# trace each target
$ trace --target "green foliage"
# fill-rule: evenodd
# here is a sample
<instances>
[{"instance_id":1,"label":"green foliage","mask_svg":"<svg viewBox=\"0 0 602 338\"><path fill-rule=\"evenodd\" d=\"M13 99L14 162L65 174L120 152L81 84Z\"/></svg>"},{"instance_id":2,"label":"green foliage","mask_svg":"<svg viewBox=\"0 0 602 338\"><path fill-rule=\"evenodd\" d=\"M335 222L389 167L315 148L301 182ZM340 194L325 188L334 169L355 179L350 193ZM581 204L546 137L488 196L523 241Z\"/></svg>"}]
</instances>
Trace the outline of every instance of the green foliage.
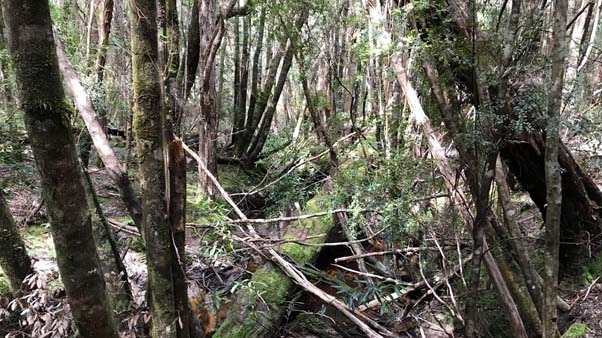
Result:
<instances>
[{"instance_id":1,"label":"green foliage","mask_svg":"<svg viewBox=\"0 0 602 338\"><path fill-rule=\"evenodd\" d=\"M24 241L28 244L28 255L42 255L46 254L51 256L56 257L53 244L51 240L50 227L50 223L44 223L39 225L27 227L23 236Z\"/></svg>"},{"instance_id":2,"label":"green foliage","mask_svg":"<svg viewBox=\"0 0 602 338\"><path fill-rule=\"evenodd\" d=\"M281 211L289 208L296 203L302 204L316 193L319 185L314 184L313 179L320 177L322 171L329 167L328 156L325 156L315 161L305 163L289 173L288 170L300 161L314 156L324 151L324 147L316 144L311 141L306 141L293 146L289 146L274 154L268 158L261 160L259 164L265 167L267 171L267 175L264 182L276 182L267 189L268 197L268 207L265 212L269 217L276 216ZM283 140L277 141L275 137L271 137L273 144L269 145L267 149L273 149L275 143L282 144ZM283 175L286 171L287 175Z\"/></svg>"},{"instance_id":3,"label":"green foliage","mask_svg":"<svg viewBox=\"0 0 602 338\"><path fill-rule=\"evenodd\" d=\"M562 338L577 338L586 337L588 332L588 328L586 324L582 323L573 323L561 337Z\"/></svg>"},{"instance_id":4,"label":"green foliage","mask_svg":"<svg viewBox=\"0 0 602 338\"><path fill-rule=\"evenodd\" d=\"M60 35L61 40L72 63L77 68L87 65L84 61L85 56L82 52L81 45L85 36L79 29L77 21L79 20L76 6L57 6L50 3L50 12L52 20L56 27ZM83 74L87 72L79 72ZM77 69L81 71L83 69Z\"/></svg>"},{"instance_id":5,"label":"green foliage","mask_svg":"<svg viewBox=\"0 0 602 338\"><path fill-rule=\"evenodd\" d=\"M424 186L416 185L416 177L423 175L428 168L428 164L425 160L421 162L401 151L392 156L391 160L386 160L379 157L358 158L342 167L335 181L335 193L332 197L335 201L334 205L347 205L352 211L348 223L351 230L358 229L360 224L365 223L365 209L369 209L382 215L381 222L381 227L389 227L389 234L395 239L407 239L417 236L420 231L420 219L412 209L413 200L422 195ZM423 213L419 211L424 222L428 222L431 217L425 209Z\"/></svg>"},{"instance_id":6,"label":"green foliage","mask_svg":"<svg viewBox=\"0 0 602 338\"><path fill-rule=\"evenodd\" d=\"M599 254L590 262L585 265L582 272L580 276L580 281L585 285L590 284L598 278L602 276L602 254Z\"/></svg>"},{"instance_id":7,"label":"green foliage","mask_svg":"<svg viewBox=\"0 0 602 338\"><path fill-rule=\"evenodd\" d=\"M195 189L190 184L188 188L187 209L187 217L190 222L200 225L192 229L192 236L196 238L201 238L201 244L197 253L209 261L213 262L221 258L228 253L231 252L235 245L233 235L234 229L232 224L227 221L229 209L227 205L221 202L208 200L204 195L196 196Z\"/></svg>"},{"instance_id":8,"label":"green foliage","mask_svg":"<svg viewBox=\"0 0 602 338\"><path fill-rule=\"evenodd\" d=\"M336 284L332 285L336 292L343 297L347 306L352 309L356 309L359 305L367 303L374 299L383 300L379 311L381 315L395 316L396 313L392 306L392 302L384 300L394 293L402 294L406 291L401 286L383 282L377 282L373 283L367 280L356 278L353 286L346 283L338 279Z\"/></svg>"}]
</instances>

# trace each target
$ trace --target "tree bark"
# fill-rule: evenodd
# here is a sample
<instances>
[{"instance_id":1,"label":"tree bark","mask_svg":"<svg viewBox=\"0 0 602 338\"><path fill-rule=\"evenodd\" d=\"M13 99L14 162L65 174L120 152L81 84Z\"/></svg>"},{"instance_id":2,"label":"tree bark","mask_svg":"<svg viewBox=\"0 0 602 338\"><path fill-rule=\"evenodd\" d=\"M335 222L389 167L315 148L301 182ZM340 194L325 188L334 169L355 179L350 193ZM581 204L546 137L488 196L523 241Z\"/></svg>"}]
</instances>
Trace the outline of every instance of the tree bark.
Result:
<instances>
[{"instance_id":1,"label":"tree bark","mask_svg":"<svg viewBox=\"0 0 602 338\"><path fill-rule=\"evenodd\" d=\"M276 75L269 83L266 89L265 87L258 101L254 113L257 118L257 122L254 126L253 131L245 157L245 161L248 165L254 163L258 160L267 139L275 112L287 78L289 71L291 67L295 50L293 40L289 39L284 52L280 72L275 83ZM299 34L303 27L309 16L309 10L302 7L301 11L295 21L294 29L296 32L291 34ZM273 95L270 100L270 95L272 91L273 86Z\"/></svg>"},{"instance_id":2,"label":"tree bark","mask_svg":"<svg viewBox=\"0 0 602 338\"><path fill-rule=\"evenodd\" d=\"M186 238L185 234L186 218L186 162L185 155L181 140L173 140L169 143L168 150L169 190L168 215L173 239L172 262L173 279L174 285L175 307L181 325L178 325L178 338L187 338L191 336L191 327L194 315L191 311L188 298L188 287L186 281L186 261L185 246Z\"/></svg>"},{"instance_id":3,"label":"tree bark","mask_svg":"<svg viewBox=\"0 0 602 338\"><path fill-rule=\"evenodd\" d=\"M261 11L259 25L257 29L257 44L254 51L252 61L252 71L250 83L249 103L245 118L240 121L238 132L241 134L237 136L237 142L235 146L236 155L240 157L245 153L254 128L253 126L255 115L255 108L259 94L259 86L262 81L261 74L261 53L263 46L266 15L265 5Z\"/></svg>"},{"instance_id":4,"label":"tree bark","mask_svg":"<svg viewBox=\"0 0 602 338\"><path fill-rule=\"evenodd\" d=\"M215 67L214 63L216 54L222 41L224 25L223 18L218 18L216 0L200 0L199 15L199 21L201 34L200 45L202 53L200 58L201 70L201 83L200 98L201 117L198 124L199 142L199 156L206 164L211 173L217 176L217 160L215 144L217 138L218 118L218 113L216 110L216 90ZM205 172L200 167L198 171L199 181L199 191L202 191L208 198L213 199L216 193L212 183Z\"/></svg>"},{"instance_id":5,"label":"tree bark","mask_svg":"<svg viewBox=\"0 0 602 338\"><path fill-rule=\"evenodd\" d=\"M104 70L106 63L106 58L109 47L111 26L113 16L114 0L104 0L101 8L99 20L99 31L98 52L95 65L96 73L96 84L102 84L104 79Z\"/></svg>"},{"instance_id":6,"label":"tree bark","mask_svg":"<svg viewBox=\"0 0 602 338\"><path fill-rule=\"evenodd\" d=\"M47 208L49 215L59 270L75 322L82 337L90 338L97 337L117 338L118 334L109 304L92 234L90 213L87 203L81 169L77 156L69 122L73 111L67 103L63 92L55 49L48 2L35 0L12 0L3 2L4 18L8 28L10 54L16 75L20 105L25 114L25 122L37 166L40 173Z\"/></svg>"},{"instance_id":7,"label":"tree bark","mask_svg":"<svg viewBox=\"0 0 602 338\"><path fill-rule=\"evenodd\" d=\"M31 262L26 250L25 245L19 233L3 193L2 189L0 189L0 267L8 279L13 294L17 295L21 289L21 285L26 276L32 271L32 267Z\"/></svg>"},{"instance_id":8,"label":"tree bark","mask_svg":"<svg viewBox=\"0 0 602 338\"><path fill-rule=\"evenodd\" d=\"M544 338L552 338L558 336L556 298L558 294L559 262L560 232L562 196L562 188L559 158L560 139L559 134L560 117L563 100L562 99L565 68L565 61L568 49L566 31L568 0L559 0L554 2L554 20L552 36L553 43L552 58L551 87L547 110L545 153L546 209L544 259L544 284L543 313L542 318Z\"/></svg>"},{"instance_id":9,"label":"tree bark","mask_svg":"<svg viewBox=\"0 0 602 338\"><path fill-rule=\"evenodd\" d=\"M158 49L157 14L156 2L151 0L133 0L130 5L130 21L132 25L132 57L134 126L136 133L136 146L141 178L141 194L143 210L143 227L145 235L150 297L151 301L152 326L151 335L155 338L177 338L178 315L175 310L175 302L172 254L172 236L167 217L165 168L163 134L164 118L162 114L161 82L158 65L159 61Z\"/></svg>"}]
</instances>

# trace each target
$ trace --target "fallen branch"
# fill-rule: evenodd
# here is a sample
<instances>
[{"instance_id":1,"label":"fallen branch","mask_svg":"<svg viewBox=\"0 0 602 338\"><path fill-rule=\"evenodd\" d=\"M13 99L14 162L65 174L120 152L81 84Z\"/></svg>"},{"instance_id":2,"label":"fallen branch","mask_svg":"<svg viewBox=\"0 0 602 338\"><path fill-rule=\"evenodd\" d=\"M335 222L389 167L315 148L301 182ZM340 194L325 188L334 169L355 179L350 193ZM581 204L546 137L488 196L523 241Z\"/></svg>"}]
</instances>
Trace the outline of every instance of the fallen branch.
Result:
<instances>
[{"instance_id":1,"label":"fallen branch","mask_svg":"<svg viewBox=\"0 0 602 338\"><path fill-rule=\"evenodd\" d=\"M121 197L126 207L136 226L142 230L142 208L140 200L129 179L128 175L122 168L108 140L104 129L99 122L97 118L90 98L82 84L80 79L74 69L65 52L58 35L55 30L56 53L58 58L59 66L64 84L82 118L91 137L99 156L106 168L109 176L118 189Z\"/></svg>"},{"instance_id":2,"label":"fallen branch","mask_svg":"<svg viewBox=\"0 0 602 338\"><path fill-rule=\"evenodd\" d=\"M272 261L276 262L285 273L298 285L307 291L316 296L328 304L330 304L336 308L347 317L363 331L367 337L374 338L380 338L384 336L377 332L363 321L369 322L372 327L376 328L388 337L398 337L396 335L364 315L359 313L354 314L346 305L334 297L321 290L312 283L294 266L272 248L268 248L267 251ZM184 148L198 163L201 168L207 175L224 199L233 209L239 219L245 221L249 219L246 216L238 207L211 172L207 168L205 164L196 153L191 150L187 145L183 143ZM261 238L249 223L245 223L250 236L256 238ZM259 250L252 246L254 249Z\"/></svg>"},{"instance_id":3,"label":"fallen branch","mask_svg":"<svg viewBox=\"0 0 602 338\"><path fill-rule=\"evenodd\" d=\"M301 220L319 217L339 213L344 213L351 212L354 210L346 209L334 209L334 210L302 215L275 218L267 219L257 219L235 220L230 221L233 223L250 223L257 224L276 223L284 221L292 221ZM372 211L367 209L361 211Z\"/></svg>"},{"instance_id":4,"label":"fallen branch","mask_svg":"<svg viewBox=\"0 0 602 338\"><path fill-rule=\"evenodd\" d=\"M36 215L41 209L44 204L45 200L43 197L38 201L34 201L32 208L30 208L30 210L25 217L21 220L20 225L23 227L30 223L30 222Z\"/></svg>"},{"instance_id":5,"label":"fallen branch","mask_svg":"<svg viewBox=\"0 0 602 338\"><path fill-rule=\"evenodd\" d=\"M361 276L378 279L400 285L409 286L413 285L413 284L405 282L395 279L382 276L371 273L359 271L336 264L331 264L331 265L341 269Z\"/></svg>"}]
</instances>

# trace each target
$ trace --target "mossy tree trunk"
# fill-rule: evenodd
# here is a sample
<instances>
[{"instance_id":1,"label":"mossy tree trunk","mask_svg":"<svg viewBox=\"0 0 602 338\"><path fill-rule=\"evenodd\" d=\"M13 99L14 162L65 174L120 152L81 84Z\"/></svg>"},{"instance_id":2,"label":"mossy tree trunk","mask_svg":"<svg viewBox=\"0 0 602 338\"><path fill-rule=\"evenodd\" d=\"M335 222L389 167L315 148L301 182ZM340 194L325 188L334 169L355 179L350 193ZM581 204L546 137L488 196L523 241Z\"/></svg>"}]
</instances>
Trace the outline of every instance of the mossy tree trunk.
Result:
<instances>
[{"instance_id":1,"label":"mossy tree trunk","mask_svg":"<svg viewBox=\"0 0 602 338\"><path fill-rule=\"evenodd\" d=\"M85 190L70 124L73 110L66 101L61 82L52 29L48 1L38 0L3 0L4 17L8 30L10 54L16 75L20 105L25 114L25 121L34 156L40 175L50 220L58 266L73 316L81 336L88 338L98 337L117 338L118 334L110 307L93 239L90 212L86 202Z\"/></svg>"},{"instance_id":2,"label":"mossy tree trunk","mask_svg":"<svg viewBox=\"0 0 602 338\"><path fill-rule=\"evenodd\" d=\"M167 208L166 204L164 146L162 129L164 124L162 102L158 48L157 13L156 2L151 0L133 0L130 4L130 14L132 50L133 96L134 128L136 132L136 146L141 178L141 196L143 208L143 227L145 236L149 283L149 291L151 301L152 327L151 335L155 338L176 338L178 318L175 308L175 304L172 249L172 236L167 216Z\"/></svg>"},{"instance_id":3,"label":"mossy tree trunk","mask_svg":"<svg viewBox=\"0 0 602 338\"><path fill-rule=\"evenodd\" d=\"M2 189L0 189L0 266L8 279L12 292L17 294L21 287L22 282L32 269L31 261L28 255L23 241L19 233L3 193Z\"/></svg>"}]
</instances>

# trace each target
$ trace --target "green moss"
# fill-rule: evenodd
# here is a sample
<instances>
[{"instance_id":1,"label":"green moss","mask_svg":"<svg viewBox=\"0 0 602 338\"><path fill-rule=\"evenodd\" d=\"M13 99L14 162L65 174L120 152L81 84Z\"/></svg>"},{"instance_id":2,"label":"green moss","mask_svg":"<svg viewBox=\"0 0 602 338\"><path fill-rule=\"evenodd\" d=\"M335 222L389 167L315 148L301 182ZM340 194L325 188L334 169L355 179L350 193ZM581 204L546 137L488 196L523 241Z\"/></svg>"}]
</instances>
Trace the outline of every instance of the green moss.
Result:
<instances>
[{"instance_id":1,"label":"green moss","mask_svg":"<svg viewBox=\"0 0 602 338\"><path fill-rule=\"evenodd\" d=\"M586 324L582 323L573 323L561 337L562 338L575 338L586 337L588 330L588 328Z\"/></svg>"},{"instance_id":2,"label":"green moss","mask_svg":"<svg viewBox=\"0 0 602 338\"><path fill-rule=\"evenodd\" d=\"M304 237L322 235L324 236L313 237L304 241L308 243L319 244L324 242L328 233L333 226L332 216L329 215L321 217L301 220L291 224L284 238L288 240L295 239L303 240ZM287 243L279 247L279 251L291 258L298 264L303 265L313 260L321 249L321 246L310 246L293 243ZM325 209L321 205L326 196L323 194L319 194L307 202L302 214L308 214L320 212Z\"/></svg>"},{"instance_id":3,"label":"green moss","mask_svg":"<svg viewBox=\"0 0 602 338\"><path fill-rule=\"evenodd\" d=\"M277 306L285 302L289 289L292 284L288 277L278 268L272 267L268 269L260 269L255 272L251 280L251 287L255 289L256 294L263 298L266 303Z\"/></svg>"},{"instance_id":4,"label":"green moss","mask_svg":"<svg viewBox=\"0 0 602 338\"><path fill-rule=\"evenodd\" d=\"M45 223L38 226L31 226L27 228L23 234L23 238L26 243L28 243L28 255L34 255L38 253L51 255L52 257L56 257L54 249L54 245L50 233L49 224Z\"/></svg>"},{"instance_id":5,"label":"green moss","mask_svg":"<svg viewBox=\"0 0 602 338\"><path fill-rule=\"evenodd\" d=\"M240 166L234 165L220 165L218 168L219 174L219 178L220 182L226 191L230 192L237 192L248 191L255 186L258 182L251 177L240 168Z\"/></svg>"},{"instance_id":6,"label":"green moss","mask_svg":"<svg viewBox=\"0 0 602 338\"><path fill-rule=\"evenodd\" d=\"M272 326L278 321L274 320L279 317L281 312L281 306L287 299L289 292L293 285L289 278L278 268L270 264L266 264L255 272L249 282L239 293L236 298L243 301L238 301L239 304L245 304L244 308L231 311L228 317L213 336L215 338L247 338L264 337L274 332Z\"/></svg>"}]
</instances>

